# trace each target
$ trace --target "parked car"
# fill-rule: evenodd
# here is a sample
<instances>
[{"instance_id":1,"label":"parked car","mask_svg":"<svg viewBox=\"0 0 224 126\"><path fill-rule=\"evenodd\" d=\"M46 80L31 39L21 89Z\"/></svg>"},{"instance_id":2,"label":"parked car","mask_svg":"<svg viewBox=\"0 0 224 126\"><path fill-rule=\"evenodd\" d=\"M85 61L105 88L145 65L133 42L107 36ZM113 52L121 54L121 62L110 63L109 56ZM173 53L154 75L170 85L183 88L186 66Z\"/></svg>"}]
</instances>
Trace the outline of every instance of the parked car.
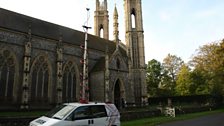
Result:
<instances>
[{"instance_id":1,"label":"parked car","mask_svg":"<svg viewBox=\"0 0 224 126\"><path fill-rule=\"evenodd\" d=\"M114 104L98 103L90 103L86 104L78 103L65 103L57 107L44 116L43 116L32 121L31 121L29 126L120 126L120 114L115 105Z\"/></svg>"}]
</instances>

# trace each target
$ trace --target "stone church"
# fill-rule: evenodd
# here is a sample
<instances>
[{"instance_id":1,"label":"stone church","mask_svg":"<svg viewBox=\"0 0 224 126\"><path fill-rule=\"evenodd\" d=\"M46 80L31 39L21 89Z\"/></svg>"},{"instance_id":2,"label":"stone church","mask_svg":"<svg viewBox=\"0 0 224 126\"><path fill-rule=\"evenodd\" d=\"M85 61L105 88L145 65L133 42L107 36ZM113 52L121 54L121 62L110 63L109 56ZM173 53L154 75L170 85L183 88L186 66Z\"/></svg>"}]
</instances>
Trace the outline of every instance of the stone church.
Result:
<instances>
[{"instance_id":1,"label":"stone church","mask_svg":"<svg viewBox=\"0 0 224 126\"><path fill-rule=\"evenodd\" d=\"M85 33L72 29L38 19L0 8L0 102L1 100L0 109L47 109L57 104L65 102L75 102L79 101L81 88L80 87L81 81L80 74L81 76L83 66L80 62L83 57L83 51L80 47L85 40ZM145 65L144 42L141 0L124 0L125 18L125 44L122 44L119 39L118 23L118 12L115 5L113 19L113 30L114 40L109 40L109 17L107 7L107 0L102 1L96 0L96 8L94 18L94 27L95 35L88 34L88 83L89 87L88 92L90 101L105 102L110 102L114 103L120 108L123 101L127 105L142 105L146 96L145 73Z\"/></svg>"}]
</instances>

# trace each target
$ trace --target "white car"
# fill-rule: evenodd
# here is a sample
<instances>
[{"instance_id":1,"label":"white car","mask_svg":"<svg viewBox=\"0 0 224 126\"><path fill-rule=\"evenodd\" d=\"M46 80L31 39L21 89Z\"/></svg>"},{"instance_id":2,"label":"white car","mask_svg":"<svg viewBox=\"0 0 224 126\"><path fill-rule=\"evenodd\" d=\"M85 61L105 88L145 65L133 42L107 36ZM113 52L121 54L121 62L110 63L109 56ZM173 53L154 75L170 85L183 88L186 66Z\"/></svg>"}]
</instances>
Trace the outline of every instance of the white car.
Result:
<instances>
[{"instance_id":1,"label":"white car","mask_svg":"<svg viewBox=\"0 0 224 126\"><path fill-rule=\"evenodd\" d=\"M57 107L44 116L43 116L32 121L29 126L120 126L120 114L115 105L114 104L98 103L90 103L86 104L78 103L65 103L60 106Z\"/></svg>"}]
</instances>

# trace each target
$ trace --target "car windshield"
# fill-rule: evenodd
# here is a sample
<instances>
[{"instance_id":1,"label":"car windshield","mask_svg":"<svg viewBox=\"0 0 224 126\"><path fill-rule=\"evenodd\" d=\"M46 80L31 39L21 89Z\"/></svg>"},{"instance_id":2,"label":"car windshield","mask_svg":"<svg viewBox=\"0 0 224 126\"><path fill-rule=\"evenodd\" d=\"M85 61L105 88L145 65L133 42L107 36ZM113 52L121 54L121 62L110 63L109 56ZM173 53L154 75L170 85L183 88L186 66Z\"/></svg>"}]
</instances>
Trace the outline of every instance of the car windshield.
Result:
<instances>
[{"instance_id":1,"label":"car windshield","mask_svg":"<svg viewBox=\"0 0 224 126\"><path fill-rule=\"evenodd\" d=\"M46 116L50 118L59 119L61 120L62 119L67 115L73 110L74 110L75 106L67 105L63 105L59 106L54 109L45 115Z\"/></svg>"}]
</instances>

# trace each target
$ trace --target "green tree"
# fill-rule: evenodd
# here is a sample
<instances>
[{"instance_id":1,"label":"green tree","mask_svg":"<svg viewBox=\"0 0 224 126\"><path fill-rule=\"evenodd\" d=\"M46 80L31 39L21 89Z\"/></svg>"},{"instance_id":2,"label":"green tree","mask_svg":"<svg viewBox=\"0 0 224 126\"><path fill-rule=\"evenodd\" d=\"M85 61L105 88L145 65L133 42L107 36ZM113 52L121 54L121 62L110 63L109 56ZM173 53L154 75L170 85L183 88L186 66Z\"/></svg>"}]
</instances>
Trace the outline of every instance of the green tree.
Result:
<instances>
[{"instance_id":1,"label":"green tree","mask_svg":"<svg viewBox=\"0 0 224 126\"><path fill-rule=\"evenodd\" d=\"M216 48L217 58L217 62L218 60L217 67L217 73L216 73L218 81L217 79L218 86L216 87L222 90L220 90L222 95L224 95L224 38L219 44L219 46L217 50Z\"/></svg>"},{"instance_id":2,"label":"green tree","mask_svg":"<svg viewBox=\"0 0 224 126\"><path fill-rule=\"evenodd\" d=\"M190 95L195 92L192 92L191 88L193 85L193 81L192 81L190 68L185 64L180 68L180 70L177 76L176 84L175 91L176 89L176 94L179 95Z\"/></svg>"},{"instance_id":3,"label":"green tree","mask_svg":"<svg viewBox=\"0 0 224 126\"><path fill-rule=\"evenodd\" d=\"M146 72L147 72L146 76L147 88L148 94L150 97L154 97L160 95L158 94L159 92L159 86L161 79L161 72L162 68L161 67L161 63L158 61L154 59L148 62Z\"/></svg>"},{"instance_id":4,"label":"green tree","mask_svg":"<svg viewBox=\"0 0 224 126\"><path fill-rule=\"evenodd\" d=\"M218 43L216 42L205 45L199 48L199 49L196 56L194 56L191 62L194 68L202 75L205 80L205 85L207 85L206 90L207 88L208 92L214 95L218 95L223 94L224 74L224 40L222 40L222 41Z\"/></svg>"},{"instance_id":5,"label":"green tree","mask_svg":"<svg viewBox=\"0 0 224 126\"><path fill-rule=\"evenodd\" d=\"M209 88L206 82L206 78L205 77L202 73L201 71L196 68L197 69L194 69L191 73L192 85L190 91L192 94L201 95L205 94L209 94Z\"/></svg>"},{"instance_id":6,"label":"green tree","mask_svg":"<svg viewBox=\"0 0 224 126\"><path fill-rule=\"evenodd\" d=\"M174 86L172 80L173 79L169 76L168 71L167 71L164 69L162 69L162 74L161 81L159 87L160 87L159 94L161 96L173 96L175 92L174 91Z\"/></svg>"}]
</instances>

